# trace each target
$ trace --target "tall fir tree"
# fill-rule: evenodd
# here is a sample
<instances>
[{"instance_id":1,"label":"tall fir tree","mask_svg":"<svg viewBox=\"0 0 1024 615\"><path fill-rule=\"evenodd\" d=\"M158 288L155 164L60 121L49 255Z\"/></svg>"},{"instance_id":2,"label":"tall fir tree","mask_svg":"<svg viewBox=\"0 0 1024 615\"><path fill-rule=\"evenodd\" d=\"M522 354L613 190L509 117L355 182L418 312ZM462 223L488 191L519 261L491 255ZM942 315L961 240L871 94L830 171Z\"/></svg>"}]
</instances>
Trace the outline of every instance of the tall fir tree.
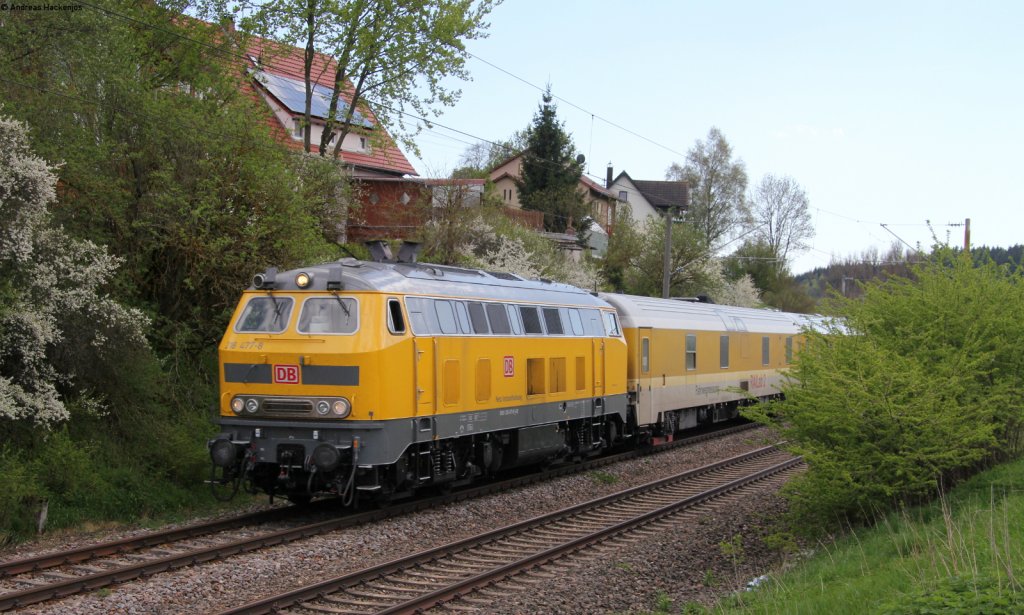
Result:
<instances>
[{"instance_id":1,"label":"tall fir tree","mask_svg":"<svg viewBox=\"0 0 1024 615\"><path fill-rule=\"evenodd\" d=\"M517 183L520 201L524 209L544 212L545 231L565 232L571 223L576 232L582 236L589 225L589 208L578 188L582 172L581 163L575 159L575 149L571 137L564 129L564 124L557 120L557 107L552 102L553 98L549 84L531 125L527 137L527 148L523 155L521 176Z\"/></svg>"}]
</instances>

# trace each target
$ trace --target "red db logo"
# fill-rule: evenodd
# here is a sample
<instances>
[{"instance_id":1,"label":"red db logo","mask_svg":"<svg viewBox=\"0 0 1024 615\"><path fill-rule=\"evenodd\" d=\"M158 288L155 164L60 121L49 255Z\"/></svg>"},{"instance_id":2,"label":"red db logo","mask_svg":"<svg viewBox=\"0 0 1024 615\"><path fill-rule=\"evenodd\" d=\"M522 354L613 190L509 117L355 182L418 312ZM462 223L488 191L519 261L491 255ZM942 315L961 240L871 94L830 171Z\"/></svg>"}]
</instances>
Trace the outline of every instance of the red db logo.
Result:
<instances>
[{"instance_id":1,"label":"red db logo","mask_svg":"<svg viewBox=\"0 0 1024 615\"><path fill-rule=\"evenodd\" d=\"M514 357L510 356L504 356L504 377L514 377Z\"/></svg>"},{"instance_id":2,"label":"red db logo","mask_svg":"<svg viewBox=\"0 0 1024 615\"><path fill-rule=\"evenodd\" d=\"M273 378L273 383L286 384L298 384L300 380L300 373L298 365L274 365Z\"/></svg>"}]
</instances>

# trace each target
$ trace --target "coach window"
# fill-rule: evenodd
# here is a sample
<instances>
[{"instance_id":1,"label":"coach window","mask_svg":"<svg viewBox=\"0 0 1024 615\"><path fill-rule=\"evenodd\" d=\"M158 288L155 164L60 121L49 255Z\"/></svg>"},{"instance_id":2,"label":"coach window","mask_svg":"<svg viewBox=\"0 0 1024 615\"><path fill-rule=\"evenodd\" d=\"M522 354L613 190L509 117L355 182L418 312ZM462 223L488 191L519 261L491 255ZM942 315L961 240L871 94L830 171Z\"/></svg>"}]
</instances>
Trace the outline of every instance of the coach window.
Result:
<instances>
[{"instance_id":1,"label":"coach window","mask_svg":"<svg viewBox=\"0 0 1024 615\"><path fill-rule=\"evenodd\" d=\"M536 307L528 306L520 306L519 309L523 322L524 331L528 335L544 334L543 333L538 312Z\"/></svg>"},{"instance_id":2,"label":"coach window","mask_svg":"<svg viewBox=\"0 0 1024 615\"><path fill-rule=\"evenodd\" d=\"M786 364L790 364L792 362L793 354L793 338L788 336L786 340L785 353L785 360Z\"/></svg>"},{"instance_id":3,"label":"coach window","mask_svg":"<svg viewBox=\"0 0 1024 615\"><path fill-rule=\"evenodd\" d=\"M720 338L720 367L724 369L729 367L729 335L722 335Z\"/></svg>"},{"instance_id":4,"label":"coach window","mask_svg":"<svg viewBox=\"0 0 1024 615\"><path fill-rule=\"evenodd\" d=\"M762 365L767 366L770 364L770 338L767 336L763 336L762 341Z\"/></svg>"},{"instance_id":5,"label":"coach window","mask_svg":"<svg viewBox=\"0 0 1024 615\"><path fill-rule=\"evenodd\" d=\"M650 339L646 337L642 338L641 359L641 373L649 373L649 361L650 343Z\"/></svg>"},{"instance_id":6,"label":"coach window","mask_svg":"<svg viewBox=\"0 0 1024 615\"><path fill-rule=\"evenodd\" d=\"M697 342L695 334L686 334L686 348L685 346L686 362L686 368L688 371L692 371L696 369L697 359Z\"/></svg>"},{"instance_id":7,"label":"coach window","mask_svg":"<svg viewBox=\"0 0 1024 615\"><path fill-rule=\"evenodd\" d=\"M446 334L453 334L458 332L458 327L455 312L451 302L446 300L435 300L433 303L438 319L441 333Z\"/></svg>"},{"instance_id":8,"label":"coach window","mask_svg":"<svg viewBox=\"0 0 1024 615\"><path fill-rule=\"evenodd\" d=\"M513 334L518 335L522 335L522 326L519 317L518 311L514 305L506 305L506 307L510 324Z\"/></svg>"},{"instance_id":9,"label":"coach window","mask_svg":"<svg viewBox=\"0 0 1024 615\"><path fill-rule=\"evenodd\" d=\"M488 303L486 306L486 311L492 328L492 332L497 335L509 335L511 332L511 327L508 318L507 310L503 304L493 303Z\"/></svg>"},{"instance_id":10,"label":"coach window","mask_svg":"<svg viewBox=\"0 0 1024 615\"><path fill-rule=\"evenodd\" d=\"M542 308L543 313L548 335L563 335L564 331L558 308Z\"/></svg>"},{"instance_id":11,"label":"coach window","mask_svg":"<svg viewBox=\"0 0 1024 615\"><path fill-rule=\"evenodd\" d=\"M616 337L620 336L620 331L616 316L613 312L605 312L604 314L607 336Z\"/></svg>"},{"instance_id":12,"label":"coach window","mask_svg":"<svg viewBox=\"0 0 1024 615\"><path fill-rule=\"evenodd\" d=\"M388 300L388 309L387 314L389 331L393 334L400 335L406 333L406 328L400 302L396 299L392 298Z\"/></svg>"},{"instance_id":13,"label":"coach window","mask_svg":"<svg viewBox=\"0 0 1024 615\"><path fill-rule=\"evenodd\" d=\"M483 305L478 302L470 302L468 305L469 313L474 333L481 334L489 334L490 330Z\"/></svg>"}]
</instances>

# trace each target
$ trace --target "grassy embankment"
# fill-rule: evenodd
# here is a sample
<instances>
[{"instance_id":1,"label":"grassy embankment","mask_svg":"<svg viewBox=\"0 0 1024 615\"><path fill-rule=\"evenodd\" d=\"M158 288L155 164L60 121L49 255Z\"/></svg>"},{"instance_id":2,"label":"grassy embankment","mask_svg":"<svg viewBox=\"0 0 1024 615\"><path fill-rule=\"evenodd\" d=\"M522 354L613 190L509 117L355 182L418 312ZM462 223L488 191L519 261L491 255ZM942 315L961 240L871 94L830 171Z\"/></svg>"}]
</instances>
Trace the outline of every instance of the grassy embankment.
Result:
<instances>
[{"instance_id":1,"label":"grassy embankment","mask_svg":"<svg viewBox=\"0 0 1024 615\"><path fill-rule=\"evenodd\" d=\"M955 488L939 502L887 516L872 529L856 529L833 544L819 546L815 554L784 573L771 575L770 581L754 591L733 595L712 611L717 613L816 614L866 613L907 614L969 613L974 614L1024 613L1024 461L1008 463L978 475Z\"/></svg>"}]
</instances>

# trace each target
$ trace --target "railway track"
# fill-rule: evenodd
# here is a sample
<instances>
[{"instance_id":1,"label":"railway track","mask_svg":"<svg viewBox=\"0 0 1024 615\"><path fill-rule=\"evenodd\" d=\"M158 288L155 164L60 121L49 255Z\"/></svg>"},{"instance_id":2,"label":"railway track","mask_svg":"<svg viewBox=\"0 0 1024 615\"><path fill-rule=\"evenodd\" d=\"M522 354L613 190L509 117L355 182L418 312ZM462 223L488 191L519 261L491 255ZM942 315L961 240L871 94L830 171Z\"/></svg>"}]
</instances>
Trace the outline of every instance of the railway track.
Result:
<instances>
[{"instance_id":1,"label":"railway track","mask_svg":"<svg viewBox=\"0 0 1024 615\"><path fill-rule=\"evenodd\" d=\"M770 446L746 454L466 539L245 605L223 614L287 612L292 613L394 614L417 613L457 601L470 608L485 608L493 599L472 593L529 573L523 585L545 578L544 566L555 565L581 551L633 532L658 532L661 528L649 529L652 524L673 524L673 518L697 507L724 503L725 498L742 497L743 492L767 481L778 485L803 462Z\"/></svg>"},{"instance_id":2,"label":"railway track","mask_svg":"<svg viewBox=\"0 0 1024 615\"><path fill-rule=\"evenodd\" d=\"M329 499L307 508L290 506L233 517L50 554L0 563L0 612L94 590L110 585L199 563L223 559L231 556L412 512L515 488L560 476L586 471L640 456L723 436L755 427L751 425L740 425L659 445L651 449L630 451L577 463L570 463L541 472L474 487L456 492L395 504L384 509L340 514ZM323 511L331 512L330 518L309 522L309 518Z\"/></svg>"}]
</instances>

